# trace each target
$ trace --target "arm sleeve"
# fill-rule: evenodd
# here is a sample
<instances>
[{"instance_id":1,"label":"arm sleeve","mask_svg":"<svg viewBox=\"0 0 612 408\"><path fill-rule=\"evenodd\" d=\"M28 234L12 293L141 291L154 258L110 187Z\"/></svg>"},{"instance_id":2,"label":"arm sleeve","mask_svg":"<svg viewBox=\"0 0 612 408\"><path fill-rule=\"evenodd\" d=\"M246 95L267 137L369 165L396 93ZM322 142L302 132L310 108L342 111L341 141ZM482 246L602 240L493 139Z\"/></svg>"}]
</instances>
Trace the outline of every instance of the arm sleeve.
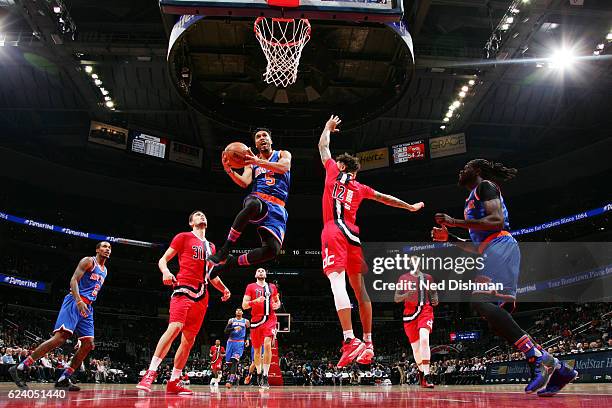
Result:
<instances>
[{"instance_id":1,"label":"arm sleeve","mask_svg":"<svg viewBox=\"0 0 612 408\"><path fill-rule=\"evenodd\" d=\"M182 248L183 248L184 236L183 234L177 234L173 239L170 245L171 248L178 252L181 252Z\"/></svg>"},{"instance_id":2,"label":"arm sleeve","mask_svg":"<svg viewBox=\"0 0 612 408\"><path fill-rule=\"evenodd\" d=\"M364 184L361 184L362 189L363 193L363 198L366 199L370 199L370 200L374 199L375 195L375 190L370 187Z\"/></svg>"},{"instance_id":3,"label":"arm sleeve","mask_svg":"<svg viewBox=\"0 0 612 408\"><path fill-rule=\"evenodd\" d=\"M500 198L499 190L496 185L489 181L485 180L485 181L481 182L478 187L476 193L478 194L480 201L488 201Z\"/></svg>"}]
</instances>

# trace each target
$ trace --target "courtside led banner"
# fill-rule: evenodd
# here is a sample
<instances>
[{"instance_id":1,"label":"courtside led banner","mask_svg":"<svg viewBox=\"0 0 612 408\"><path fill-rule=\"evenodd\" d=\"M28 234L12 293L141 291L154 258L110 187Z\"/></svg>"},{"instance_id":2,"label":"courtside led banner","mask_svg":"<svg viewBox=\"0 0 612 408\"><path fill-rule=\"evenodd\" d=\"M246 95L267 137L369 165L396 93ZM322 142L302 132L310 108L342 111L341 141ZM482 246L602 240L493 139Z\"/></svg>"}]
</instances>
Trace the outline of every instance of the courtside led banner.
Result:
<instances>
[{"instance_id":1,"label":"courtside led banner","mask_svg":"<svg viewBox=\"0 0 612 408\"><path fill-rule=\"evenodd\" d=\"M458 134L453 134L429 139L429 145L430 157L431 159L466 153L466 139L464 133L460 133Z\"/></svg>"},{"instance_id":2,"label":"courtside led banner","mask_svg":"<svg viewBox=\"0 0 612 408\"><path fill-rule=\"evenodd\" d=\"M360 159L361 171L374 169L388 167L389 165L389 150L385 147L386 148L375 149L357 153L357 157Z\"/></svg>"}]
</instances>

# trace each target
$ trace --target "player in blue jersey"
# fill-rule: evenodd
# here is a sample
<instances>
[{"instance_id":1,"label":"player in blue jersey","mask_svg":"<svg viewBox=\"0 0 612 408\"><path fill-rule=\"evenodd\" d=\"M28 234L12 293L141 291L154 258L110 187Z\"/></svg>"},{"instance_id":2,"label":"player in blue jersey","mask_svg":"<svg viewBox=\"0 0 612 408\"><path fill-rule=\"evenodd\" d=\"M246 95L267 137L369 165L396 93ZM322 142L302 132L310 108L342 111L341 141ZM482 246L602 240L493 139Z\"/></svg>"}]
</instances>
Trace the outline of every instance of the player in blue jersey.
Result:
<instances>
[{"instance_id":1,"label":"player in blue jersey","mask_svg":"<svg viewBox=\"0 0 612 408\"><path fill-rule=\"evenodd\" d=\"M226 388L231 388L236 382L236 372L245 347L246 331L250 326L250 320L243 318L243 310L240 308L236 308L235 317L228 320L228 323L225 329L225 333L229 335L226 345L226 364L229 365L230 375L226 383Z\"/></svg>"},{"instance_id":2,"label":"player in blue jersey","mask_svg":"<svg viewBox=\"0 0 612 408\"><path fill-rule=\"evenodd\" d=\"M217 266L212 271L211 276L230 270L235 266L244 267L269 261L277 256L281 249L285 233L288 214L285 207L289 192L290 182L291 154L284 150L273 150L271 132L267 129L258 129L254 134L254 142L259 153L256 155L251 152L245 158L246 165L241 175L230 167L225 151L222 156L222 162L225 170L234 183L245 189L252 184L252 191L244 200L242 209L236 217L224 245L213 255L207 259ZM238 257L229 256L230 249L235 244L249 223L256 225L261 240L262 246Z\"/></svg>"},{"instance_id":3,"label":"player in blue jersey","mask_svg":"<svg viewBox=\"0 0 612 408\"><path fill-rule=\"evenodd\" d=\"M78 337L80 346L70 362L70 366L65 369L55 384L56 388L65 389L72 391L80 391L79 387L73 384L70 380L71 375L79 368L86 357L94 347L94 327L92 303L95 301L108 274L105 264L111 253L111 243L103 241L96 244L96 255L92 257L84 257L79 263L70 281L70 292L65 297L56 321L52 337L40 345L21 363L10 368L9 372L16 384L20 388L26 388L25 375L33 363L44 356L49 352L59 347L75 333Z\"/></svg>"},{"instance_id":4,"label":"player in blue jersey","mask_svg":"<svg viewBox=\"0 0 612 408\"><path fill-rule=\"evenodd\" d=\"M504 286L502 291L481 291L472 293L472 307L486 320L492 329L525 355L532 372L532 379L525 388L526 393L536 393L540 396L553 396L577 376L577 372L564 364L541 348L516 322L504 306L514 306L520 265L520 252L518 244L510 232L509 214L497 182L513 179L517 173L516 169L506 167L502 164L482 159L469 161L459 175L459 185L466 188L470 191L464 207L464 219L455 219L446 214L439 213L435 215L435 221L441 226L432 229L432 238L436 241L453 241L464 250L480 254L484 262L484 268L477 273L476 282L500 283ZM448 227L468 229L471 241L460 238L448 232Z\"/></svg>"}]
</instances>

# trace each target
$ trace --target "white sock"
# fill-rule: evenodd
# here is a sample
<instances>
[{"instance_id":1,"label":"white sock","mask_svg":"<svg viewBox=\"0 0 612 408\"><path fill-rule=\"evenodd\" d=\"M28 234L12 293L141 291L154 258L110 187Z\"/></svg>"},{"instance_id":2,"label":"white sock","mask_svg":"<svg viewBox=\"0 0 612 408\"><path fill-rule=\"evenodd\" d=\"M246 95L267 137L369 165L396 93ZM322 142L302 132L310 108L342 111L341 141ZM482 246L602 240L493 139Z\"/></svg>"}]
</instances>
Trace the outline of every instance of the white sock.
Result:
<instances>
[{"instance_id":1,"label":"white sock","mask_svg":"<svg viewBox=\"0 0 612 408\"><path fill-rule=\"evenodd\" d=\"M181 378L180 377L182 373L182 369L177 369L175 366L172 371L172 372L171 376L170 381L173 381L179 378Z\"/></svg>"},{"instance_id":2,"label":"white sock","mask_svg":"<svg viewBox=\"0 0 612 408\"><path fill-rule=\"evenodd\" d=\"M262 374L263 368L263 364L260 364L256 366L257 372L258 374Z\"/></svg>"},{"instance_id":3,"label":"white sock","mask_svg":"<svg viewBox=\"0 0 612 408\"><path fill-rule=\"evenodd\" d=\"M157 371L158 368L162 361L162 359L156 356L153 356L151 360L151 362L149 368L150 371Z\"/></svg>"},{"instance_id":4,"label":"white sock","mask_svg":"<svg viewBox=\"0 0 612 408\"><path fill-rule=\"evenodd\" d=\"M430 371L430 367L429 363L425 364L422 364L422 368L421 369L424 375L429 375Z\"/></svg>"},{"instance_id":5,"label":"white sock","mask_svg":"<svg viewBox=\"0 0 612 408\"><path fill-rule=\"evenodd\" d=\"M264 376L268 376L269 370L271 364L263 364L263 374Z\"/></svg>"},{"instance_id":6,"label":"white sock","mask_svg":"<svg viewBox=\"0 0 612 408\"><path fill-rule=\"evenodd\" d=\"M352 329L350 330L343 331L344 340L351 339L355 337Z\"/></svg>"},{"instance_id":7,"label":"white sock","mask_svg":"<svg viewBox=\"0 0 612 408\"><path fill-rule=\"evenodd\" d=\"M372 341L372 334L370 333L364 333L363 336L363 341L366 342L371 343Z\"/></svg>"}]
</instances>

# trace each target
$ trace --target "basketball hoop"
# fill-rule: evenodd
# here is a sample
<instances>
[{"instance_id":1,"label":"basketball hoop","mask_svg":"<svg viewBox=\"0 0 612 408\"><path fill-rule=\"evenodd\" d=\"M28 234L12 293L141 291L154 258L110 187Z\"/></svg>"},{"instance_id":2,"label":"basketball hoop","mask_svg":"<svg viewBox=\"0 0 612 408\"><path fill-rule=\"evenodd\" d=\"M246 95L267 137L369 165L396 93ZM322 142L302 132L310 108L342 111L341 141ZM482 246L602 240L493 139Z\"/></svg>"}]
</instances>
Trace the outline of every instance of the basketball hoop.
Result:
<instances>
[{"instance_id":1,"label":"basketball hoop","mask_svg":"<svg viewBox=\"0 0 612 408\"><path fill-rule=\"evenodd\" d=\"M263 76L266 83L275 85L278 87L286 87L296 82L297 78L297 72L302 50L310 38L311 32L311 27L310 22L306 19L269 18L263 17L258 17L254 24L254 31L267 60L267 67Z\"/></svg>"}]
</instances>

